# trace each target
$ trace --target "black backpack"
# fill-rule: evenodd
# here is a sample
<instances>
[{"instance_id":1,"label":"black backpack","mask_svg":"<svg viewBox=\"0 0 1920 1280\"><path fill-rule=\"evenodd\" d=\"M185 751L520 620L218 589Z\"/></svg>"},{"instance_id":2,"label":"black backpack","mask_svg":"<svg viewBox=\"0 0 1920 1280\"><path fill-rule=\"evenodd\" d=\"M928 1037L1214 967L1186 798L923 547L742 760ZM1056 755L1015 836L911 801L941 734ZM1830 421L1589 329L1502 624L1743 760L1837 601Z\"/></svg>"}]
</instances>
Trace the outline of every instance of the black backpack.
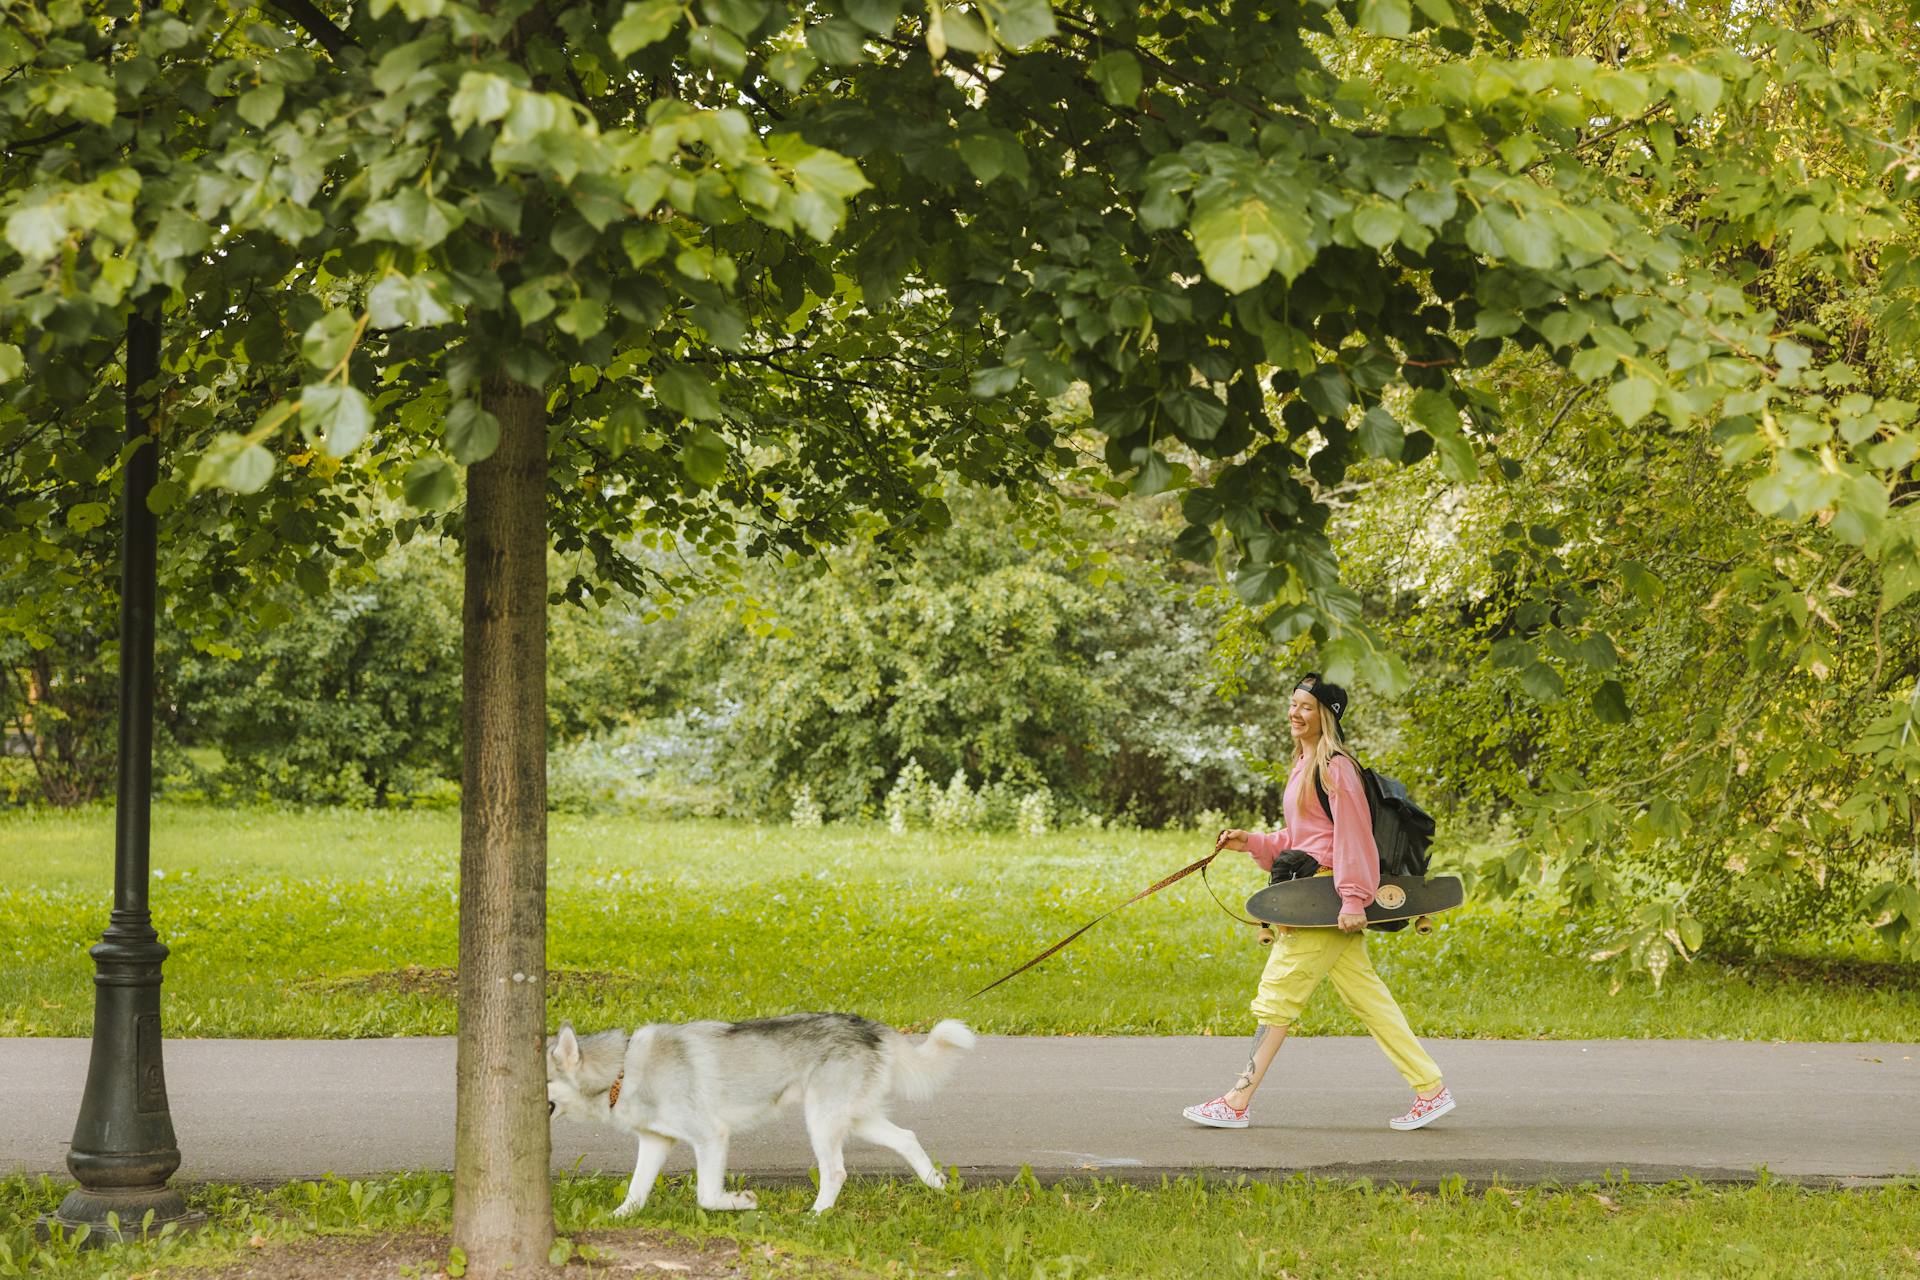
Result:
<instances>
[{"instance_id":1,"label":"black backpack","mask_svg":"<svg viewBox=\"0 0 1920 1280\"><path fill-rule=\"evenodd\" d=\"M1382 875L1425 876L1430 862L1430 847L1436 828L1435 820L1413 801L1404 785L1392 777L1378 774L1354 761L1366 793ZM1312 773L1315 792L1330 822L1334 817L1318 771Z\"/></svg>"}]
</instances>

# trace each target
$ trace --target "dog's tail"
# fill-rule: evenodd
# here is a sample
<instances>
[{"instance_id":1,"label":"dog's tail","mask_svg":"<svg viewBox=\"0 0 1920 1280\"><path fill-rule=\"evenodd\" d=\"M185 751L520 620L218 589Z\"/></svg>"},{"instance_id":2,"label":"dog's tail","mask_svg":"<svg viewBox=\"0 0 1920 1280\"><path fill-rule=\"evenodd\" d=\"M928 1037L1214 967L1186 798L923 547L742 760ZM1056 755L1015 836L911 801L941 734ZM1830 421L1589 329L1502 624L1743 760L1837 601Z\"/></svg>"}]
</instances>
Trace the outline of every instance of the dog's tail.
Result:
<instances>
[{"instance_id":1,"label":"dog's tail","mask_svg":"<svg viewBox=\"0 0 1920 1280\"><path fill-rule=\"evenodd\" d=\"M936 1024L922 1043L914 1044L902 1036L895 1040L891 1056L892 1086L902 1096L911 1099L927 1097L948 1078L957 1066L957 1055L974 1047L976 1040L975 1033L958 1020L948 1019Z\"/></svg>"}]
</instances>

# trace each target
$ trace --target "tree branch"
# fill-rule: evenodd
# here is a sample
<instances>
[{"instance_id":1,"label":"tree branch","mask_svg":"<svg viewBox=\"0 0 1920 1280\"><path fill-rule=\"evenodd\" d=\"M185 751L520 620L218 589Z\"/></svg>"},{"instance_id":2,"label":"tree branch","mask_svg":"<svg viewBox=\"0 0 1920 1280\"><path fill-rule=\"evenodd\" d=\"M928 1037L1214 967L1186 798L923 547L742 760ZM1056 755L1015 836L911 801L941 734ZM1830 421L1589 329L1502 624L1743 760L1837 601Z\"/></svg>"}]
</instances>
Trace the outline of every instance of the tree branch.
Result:
<instances>
[{"instance_id":1,"label":"tree branch","mask_svg":"<svg viewBox=\"0 0 1920 1280\"><path fill-rule=\"evenodd\" d=\"M337 59L345 49L360 47L356 41L332 22L311 0L270 0L271 4L296 22L313 39L323 46L330 55Z\"/></svg>"}]
</instances>

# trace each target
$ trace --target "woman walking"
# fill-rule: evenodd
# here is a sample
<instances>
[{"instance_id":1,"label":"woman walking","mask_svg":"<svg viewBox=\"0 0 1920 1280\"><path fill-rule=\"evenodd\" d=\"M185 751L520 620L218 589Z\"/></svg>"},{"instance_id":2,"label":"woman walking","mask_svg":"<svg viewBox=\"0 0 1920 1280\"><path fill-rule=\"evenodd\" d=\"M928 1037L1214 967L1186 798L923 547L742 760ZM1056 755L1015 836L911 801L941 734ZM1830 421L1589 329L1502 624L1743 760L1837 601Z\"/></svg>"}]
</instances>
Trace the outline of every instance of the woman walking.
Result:
<instances>
[{"instance_id":1,"label":"woman walking","mask_svg":"<svg viewBox=\"0 0 1920 1280\"><path fill-rule=\"evenodd\" d=\"M1379 860L1362 779L1340 735L1340 721L1348 702L1345 690L1309 673L1295 687L1289 709L1289 728L1297 752L1283 797L1284 828L1268 835L1232 829L1221 832L1215 848L1249 852L1264 871L1276 864L1297 874L1332 874L1341 905L1337 928L1276 928L1272 949L1251 1007L1258 1024L1252 1056L1231 1090L1219 1097L1184 1109L1185 1118L1208 1127L1246 1128L1253 1097L1288 1032L1322 979L1330 978L1337 994L1368 1030L1415 1092L1412 1109L1388 1123L1396 1130L1418 1129L1452 1110L1455 1104L1439 1069L1414 1036L1400 1008L1367 959L1364 912L1379 886ZM1325 794L1325 808L1316 790L1316 779Z\"/></svg>"}]
</instances>

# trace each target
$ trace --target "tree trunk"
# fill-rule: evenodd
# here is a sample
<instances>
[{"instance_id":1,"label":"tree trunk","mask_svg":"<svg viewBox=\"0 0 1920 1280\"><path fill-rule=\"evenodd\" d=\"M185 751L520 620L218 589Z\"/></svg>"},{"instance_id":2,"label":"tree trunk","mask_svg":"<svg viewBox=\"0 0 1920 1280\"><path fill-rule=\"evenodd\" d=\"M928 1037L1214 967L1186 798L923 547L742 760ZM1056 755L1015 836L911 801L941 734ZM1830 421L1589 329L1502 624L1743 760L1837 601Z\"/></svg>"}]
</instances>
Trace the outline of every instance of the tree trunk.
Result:
<instances>
[{"instance_id":1,"label":"tree trunk","mask_svg":"<svg viewBox=\"0 0 1920 1280\"><path fill-rule=\"evenodd\" d=\"M501 421L498 450L468 471L463 622L463 767L458 1004L458 1047L453 1241L467 1256L469 1277L525 1276L545 1268L553 1234L549 1175L550 1137L545 1095L546 667L546 413L539 393L502 379L485 387L485 407Z\"/></svg>"}]
</instances>

